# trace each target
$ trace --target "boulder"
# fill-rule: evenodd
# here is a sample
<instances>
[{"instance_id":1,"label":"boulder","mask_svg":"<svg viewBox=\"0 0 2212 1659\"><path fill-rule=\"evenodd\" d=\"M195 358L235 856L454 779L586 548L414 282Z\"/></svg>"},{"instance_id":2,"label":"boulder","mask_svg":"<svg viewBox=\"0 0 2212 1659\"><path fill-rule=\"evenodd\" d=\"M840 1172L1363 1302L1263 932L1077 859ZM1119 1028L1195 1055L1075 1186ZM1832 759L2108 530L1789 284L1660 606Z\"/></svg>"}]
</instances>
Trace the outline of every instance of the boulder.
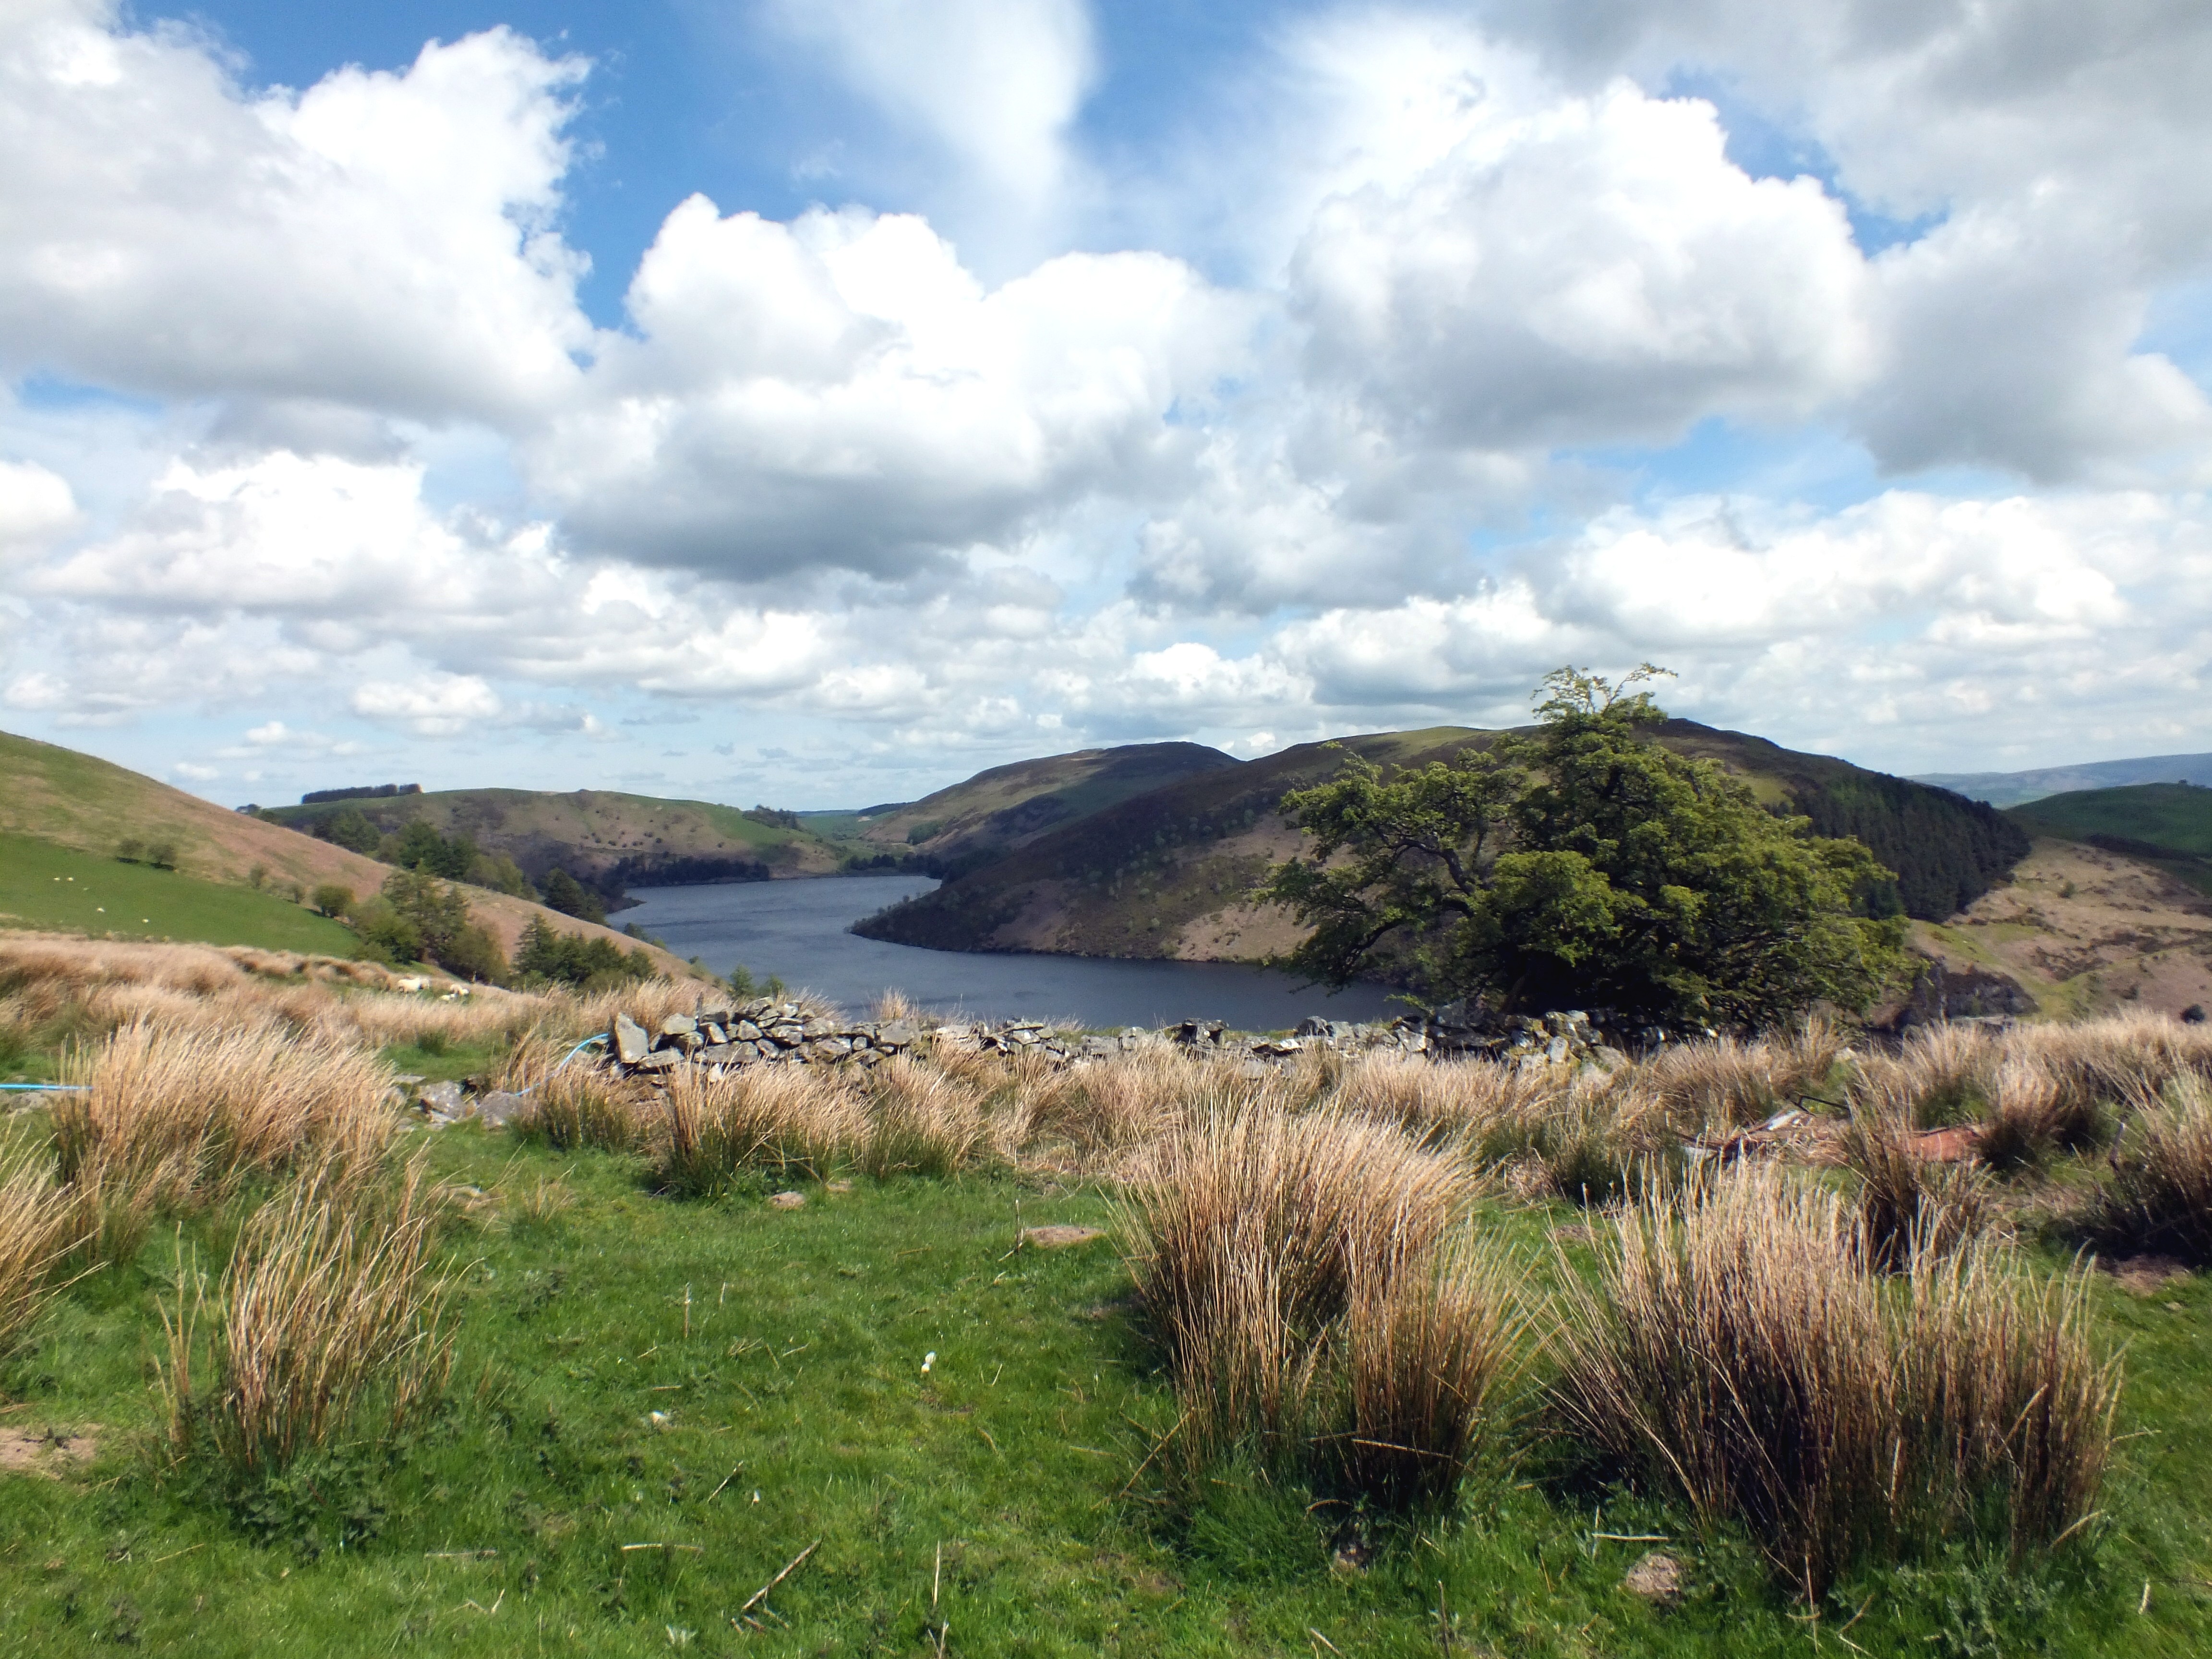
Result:
<instances>
[{"instance_id":1,"label":"boulder","mask_svg":"<svg viewBox=\"0 0 2212 1659\"><path fill-rule=\"evenodd\" d=\"M617 1014L612 1024L611 1039L617 1060L623 1065L635 1066L643 1060L651 1050L652 1044L644 1029L625 1015Z\"/></svg>"},{"instance_id":2,"label":"boulder","mask_svg":"<svg viewBox=\"0 0 2212 1659\"><path fill-rule=\"evenodd\" d=\"M487 1128L501 1127L526 1109L530 1103L526 1094L495 1091L482 1097L477 1103L477 1117Z\"/></svg>"},{"instance_id":3,"label":"boulder","mask_svg":"<svg viewBox=\"0 0 2212 1659\"><path fill-rule=\"evenodd\" d=\"M697 1022L693 1017L681 1014L671 1014L660 1022L659 1035L664 1037L671 1037L697 1034Z\"/></svg>"},{"instance_id":4,"label":"boulder","mask_svg":"<svg viewBox=\"0 0 2212 1659\"><path fill-rule=\"evenodd\" d=\"M428 1115L440 1123L448 1123L459 1121L468 1114L468 1107L461 1085L453 1080L442 1080L427 1085L421 1090L417 1102Z\"/></svg>"}]
</instances>

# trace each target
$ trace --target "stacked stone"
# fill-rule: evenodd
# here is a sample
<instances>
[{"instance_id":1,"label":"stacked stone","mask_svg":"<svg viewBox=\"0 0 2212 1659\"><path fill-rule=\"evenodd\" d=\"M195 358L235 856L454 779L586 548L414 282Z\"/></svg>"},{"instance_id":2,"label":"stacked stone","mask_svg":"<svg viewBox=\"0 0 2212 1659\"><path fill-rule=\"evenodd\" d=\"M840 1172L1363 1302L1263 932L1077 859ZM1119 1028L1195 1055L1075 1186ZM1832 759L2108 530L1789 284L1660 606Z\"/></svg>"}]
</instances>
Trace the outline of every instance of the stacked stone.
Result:
<instances>
[{"instance_id":1,"label":"stacked stone","mask_svg":"<svg viewBox=\"0 0 2212 1659\"><path fill-rule=\"evenodd\" d=\"M809 1014L798 1004L760 999L731 1008L667 1016L653 1033L625 1015L617 1015L609 1033L610 1057L617 1066L632 1074L664 1078L684 1066L699 1066L714 1073L756 1064L833 1064L850 1061L870 1066L915 1046L922 1034L907 1021L851 1023Z\"/></svg>"}]
</instances>

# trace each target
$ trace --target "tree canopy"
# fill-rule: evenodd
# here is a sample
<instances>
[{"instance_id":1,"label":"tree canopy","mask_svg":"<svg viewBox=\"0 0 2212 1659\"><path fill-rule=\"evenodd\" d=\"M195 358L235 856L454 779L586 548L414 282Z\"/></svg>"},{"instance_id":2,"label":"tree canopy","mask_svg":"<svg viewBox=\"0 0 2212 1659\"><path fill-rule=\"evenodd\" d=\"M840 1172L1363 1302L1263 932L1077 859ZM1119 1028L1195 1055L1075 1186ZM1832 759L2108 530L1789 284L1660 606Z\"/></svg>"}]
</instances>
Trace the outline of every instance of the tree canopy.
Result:
<instances>
[{"instance_id":1,"label":"tree canopy","mask_svg":"<svg viewBox=\"0 0 2212 1659\"><path fill-rule=\"evenodd\" d=\"M1711 762L1682 757L1651 739L1665 714L1644 685L1666 672L1646 664L1616 684L1569 666L1544 680L1533 732L1502 734L1453 758L1390 775L1354 756L1334 781L1285 796L1281 811L1311 839L1306 853L1275 866L1262 892L1314 929L1280 965L1334 986L1389 967L1429 1003L1477 996L1500 1011L1588 1006L1664 1021L1760 1025L1791 1017L1820 1002L1863 1009L1902 967L1901 922L1866 913L1890 874L1856 839L1814 836L1806 818L1768 811L1747 786Z\"/></svg>"}]
</instances>

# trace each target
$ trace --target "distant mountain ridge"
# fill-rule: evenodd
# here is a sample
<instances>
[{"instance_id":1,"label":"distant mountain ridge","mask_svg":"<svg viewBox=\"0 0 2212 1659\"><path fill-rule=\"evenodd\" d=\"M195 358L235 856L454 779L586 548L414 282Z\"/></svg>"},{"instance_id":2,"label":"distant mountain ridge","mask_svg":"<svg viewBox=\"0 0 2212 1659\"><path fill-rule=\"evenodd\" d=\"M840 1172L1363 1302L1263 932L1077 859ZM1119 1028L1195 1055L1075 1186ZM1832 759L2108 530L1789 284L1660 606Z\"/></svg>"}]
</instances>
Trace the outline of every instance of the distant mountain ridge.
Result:
<instances>
[{"instance_id":1,"label":"distant mountain ridge","mask_svg":"<svg viewBox=\"0 0 2212 1659\"><path fill-rule=\"evenodd\" d=\"M1285 793L1334 775L1349 750L1387 769L1422 765L1493 739L1497 733L1449 726L1298 745L1266 758L1206 772L1136 797L1036 837L1004 857L855 926L864 936L944 950L1046 951L1093 956L1247 961L1287 947L1297 936L1287 915L1247 902L1268 866L1295 851L1300 840L1277 810ZM1808 815L1817 834L1859 836L1898 876L1888 908L1917 918L1941 920L1964 908L1996 883L2030 848L2028 834L1987 805L1826 757L1788 751L1765 739L1677 720L1661 727L1657 739L1682 753L1714 760L1741 775L1768 805Z\"/></svg>"},{"instance_id":2,"label":"distant mountain ridge","mask_svg":"<svg viewBox=\"0 0 2212 1659\"><path fill-rule=\"evenodd\" d=\"M2191 782L2212 785L2212 753L2148 757L2013 772L1960 773L1917 775L1910 781L1944 788L2003 809L2057 794L2142 784Z\"/></svg>"}]
</instances>

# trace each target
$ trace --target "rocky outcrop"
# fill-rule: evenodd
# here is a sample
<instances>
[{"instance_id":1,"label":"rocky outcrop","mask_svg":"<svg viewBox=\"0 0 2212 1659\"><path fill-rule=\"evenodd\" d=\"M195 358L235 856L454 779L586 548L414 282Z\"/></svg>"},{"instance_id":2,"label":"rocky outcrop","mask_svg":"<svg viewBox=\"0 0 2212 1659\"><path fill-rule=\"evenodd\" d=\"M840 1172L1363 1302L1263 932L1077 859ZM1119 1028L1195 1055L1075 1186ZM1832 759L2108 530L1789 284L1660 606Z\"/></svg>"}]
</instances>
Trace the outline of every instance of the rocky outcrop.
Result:
<instances>
[{"instance_id":1,"label":"rocky outcrop","mask_svg":"<svg viewBox=\"0 0 2212 1659\"><path fill-rule=\"evenodd\" d=\"M1954 966L1931 959L1921 968L1902 1006L1887 1024L1894 1030L1964 1018L2016 1018L2035 1012L2036 1000L2017 980L2001 972L1972 965Z\"/></svg>"}]
</instances>

